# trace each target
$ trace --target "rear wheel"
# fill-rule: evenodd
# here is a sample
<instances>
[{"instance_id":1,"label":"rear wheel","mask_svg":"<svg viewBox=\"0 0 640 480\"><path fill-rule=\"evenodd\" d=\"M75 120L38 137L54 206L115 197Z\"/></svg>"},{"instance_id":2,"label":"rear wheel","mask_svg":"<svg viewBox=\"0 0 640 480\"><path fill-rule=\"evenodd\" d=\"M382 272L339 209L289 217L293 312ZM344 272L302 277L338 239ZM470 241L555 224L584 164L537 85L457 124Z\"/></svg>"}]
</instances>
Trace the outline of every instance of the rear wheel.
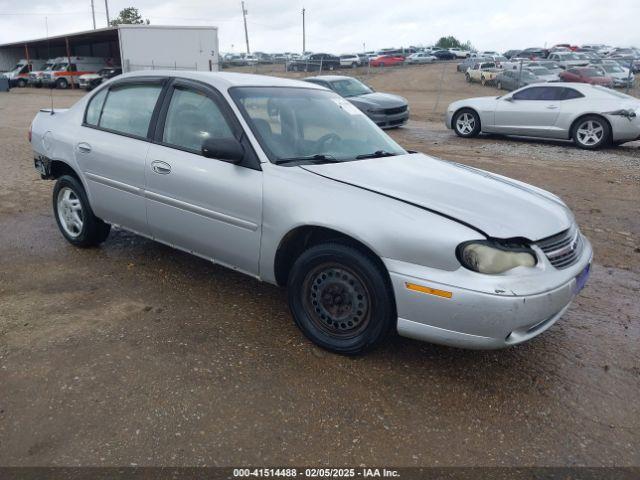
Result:
<instances>
[{"instance_id":1,"label":"rear wheel","mask_svg":"<svg viewBox=\"0 0 640 480\"><path fill-rule=\"evenodd\" d=\"M110 231L110 226L94 215L83 187L79 180L72 176L66 175L58 178L53 191L53 207L57 224L65 239L75 246L80 247L88 247L98 245L106 239Z\"/></svg>"},{"instance_id":2,"label":"rear wheel","mask_svg":"<svg viewBox=\"0 0 640 480\"><path fill-rule=\"evenodd\" d=\"M57 88L61 89L65 89L68 88L68 84L69 85L67 80L63 78L61 78L57 80L55 84Z\"/></svg>"},{"instance_id":3,"label":"rear wheel","mask_svg":"<svg viewBox=\"0 0 640 480\"><path fill-rule=\"evenodd\" d=\"M479 117L477 113L470 109L463 109L457 112L456 112L452 120L452 127L457 135L464 138L476 137L480 132L481 126Z\"/></svg>"},{"instance_id":4,"label":"rear wheel","mask_svg":"<svg viewBox=\"0 0 640 480\"><path fill-rule=\"evenodd\" d=\"M295 262L289 276L288 287L289 305L296 324L309 339L321 347L342 354L359 354L374 347L382 341L395 323L395 310L393 296L384 271L369 257L357 249L343 244L329 243L312 247L303 253Z\"/></svg>"},{"instance_id":5,"label":"rear wheel","mask_svg":"<svg viewBox=\"0 0 640 480\"><path fill-rule=\"evenodd\" d=\"M576 145L580 148L594 150L602 147L610 142L611 134L610 128L607 122L600 117L589 115L579 119L574 126L572 136Z\"/></svg>"},{"instance_id":6,"label":"rear wheel","mask_svg":"<svg viewBox=\"0 0 640 480\"><path fill-rule=\"evenodd\" d=\"M27 86L27 81L24 79L20 78L19 80L18 78L17 85L18 87L23 88Z\"/></svg>"}]
</instances>

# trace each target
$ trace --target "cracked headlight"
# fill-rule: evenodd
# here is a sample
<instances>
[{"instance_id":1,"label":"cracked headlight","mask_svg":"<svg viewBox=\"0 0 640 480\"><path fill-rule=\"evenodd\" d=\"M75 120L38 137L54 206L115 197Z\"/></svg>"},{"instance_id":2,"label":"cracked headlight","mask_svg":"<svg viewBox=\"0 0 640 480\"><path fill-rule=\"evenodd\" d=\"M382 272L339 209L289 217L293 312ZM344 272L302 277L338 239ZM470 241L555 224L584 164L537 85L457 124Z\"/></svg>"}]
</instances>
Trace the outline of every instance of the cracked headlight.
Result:
<instances>
[{"instance_id":1,"label":"cracked headlight","mask_svg":"<svg viewBox=\"0 0 640 480\"><path fill-rule=\"evenodd\" d=\"M536 265L537 261L536 257L533 251L525 245L511 244L502 244L495 241L473 241L461 244L457 250L457 255L459 260L463 266L476 272L487 274L497 274L502 273L519 266L532 267Z\"/></svg>"}]
</instances>

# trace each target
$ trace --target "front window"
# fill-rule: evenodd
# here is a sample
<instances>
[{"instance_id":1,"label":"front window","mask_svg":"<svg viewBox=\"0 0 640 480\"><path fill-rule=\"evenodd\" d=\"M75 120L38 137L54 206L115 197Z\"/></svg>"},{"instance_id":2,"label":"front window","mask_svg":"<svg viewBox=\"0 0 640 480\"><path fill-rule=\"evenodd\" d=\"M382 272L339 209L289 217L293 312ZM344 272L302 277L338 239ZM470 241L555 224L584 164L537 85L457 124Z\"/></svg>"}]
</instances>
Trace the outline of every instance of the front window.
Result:
<instances>
[{"instance_id":1,"label":"front window","mask_svg":"<svg viewBox=\"0 0 640 480\"><path fill-rule=\"evenodd\" d=\"M56 71L64 71L67 69L68 63L64 62L65 63L59 63L55 65L54 64L53 70Z\"/></svg>"},{"instance_id":2,"label":"front window","mask_svg":"<svg viewBox=\"0 0 640 480\"><path fill-rule=\"evenodd\" d=\"M230 93L270 160L275 163L291 160L351 161L360 156L400 155L407 153L351 103L331 91L300 88L256 87L236 87L230 89Z\"/></svg>"},{"instance_id":3,"label":"front window","mask_svg":"<svg viewBox=\"0 0 640 480\"><path fill-rule=\"evenodd\" d=\"M372 90L361 82L357 80L352 78L343 79L330 82L332 89L342 96L345 97L350 97L362 95L372 93Z\"/></svg>"},{"instance_id":4,"label":"front window","mask_svg":"<svg viewBox=\"0 0 640 480\"><path fill-rule=\"evenodd\" d=\"M589 68L581 71L582 75L586 77L603 77L604 75L604 71L600 69L593 68Z\"/></svg>"}]
</instances>

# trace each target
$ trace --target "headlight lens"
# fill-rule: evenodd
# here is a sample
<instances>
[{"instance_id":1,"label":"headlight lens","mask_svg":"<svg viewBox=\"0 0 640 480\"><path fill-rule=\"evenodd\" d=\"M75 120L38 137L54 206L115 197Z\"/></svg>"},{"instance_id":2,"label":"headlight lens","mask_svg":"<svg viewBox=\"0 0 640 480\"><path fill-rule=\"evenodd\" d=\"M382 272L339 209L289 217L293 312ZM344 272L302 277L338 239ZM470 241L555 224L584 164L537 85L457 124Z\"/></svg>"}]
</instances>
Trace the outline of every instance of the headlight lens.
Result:
<instances>
[{"instance_id":1,"label":"headlight lens","mask_svg":"<svg viewBox=\"0 0 640 480\"><path fill-rule=\"evenodd\" d=\"M489 274L497 274L502 273L519 266L532 267L536 265L537 261L535 254L527 247L523 245L503 245L496 242L484 241L477 241L462 244L458 248L458 257L463 266L469 269L480 273Z\"/></svg>"}]
</instances>

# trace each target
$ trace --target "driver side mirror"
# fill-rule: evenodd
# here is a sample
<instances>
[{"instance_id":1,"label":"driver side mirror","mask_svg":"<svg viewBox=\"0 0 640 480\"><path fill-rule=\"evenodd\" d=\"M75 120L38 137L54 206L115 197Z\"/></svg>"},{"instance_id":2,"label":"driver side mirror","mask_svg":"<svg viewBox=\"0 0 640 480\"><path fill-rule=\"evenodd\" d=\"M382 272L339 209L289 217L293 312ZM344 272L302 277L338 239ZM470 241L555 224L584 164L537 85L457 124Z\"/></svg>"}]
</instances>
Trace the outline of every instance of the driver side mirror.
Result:
<instances>
[{"instance_id":1,"label":"driver side mirror","mask_svg":"<svg viewBox=\"0 0 640 480\"><path fill-rule=\"evenodd\" d=\"M204 157L215 159L233 164L237 164L241 163L244 157L244 148L238 140L234 138L224 138L222 139L208 139L203 142L201 152Z\"/></svg>"}]
</instances>

